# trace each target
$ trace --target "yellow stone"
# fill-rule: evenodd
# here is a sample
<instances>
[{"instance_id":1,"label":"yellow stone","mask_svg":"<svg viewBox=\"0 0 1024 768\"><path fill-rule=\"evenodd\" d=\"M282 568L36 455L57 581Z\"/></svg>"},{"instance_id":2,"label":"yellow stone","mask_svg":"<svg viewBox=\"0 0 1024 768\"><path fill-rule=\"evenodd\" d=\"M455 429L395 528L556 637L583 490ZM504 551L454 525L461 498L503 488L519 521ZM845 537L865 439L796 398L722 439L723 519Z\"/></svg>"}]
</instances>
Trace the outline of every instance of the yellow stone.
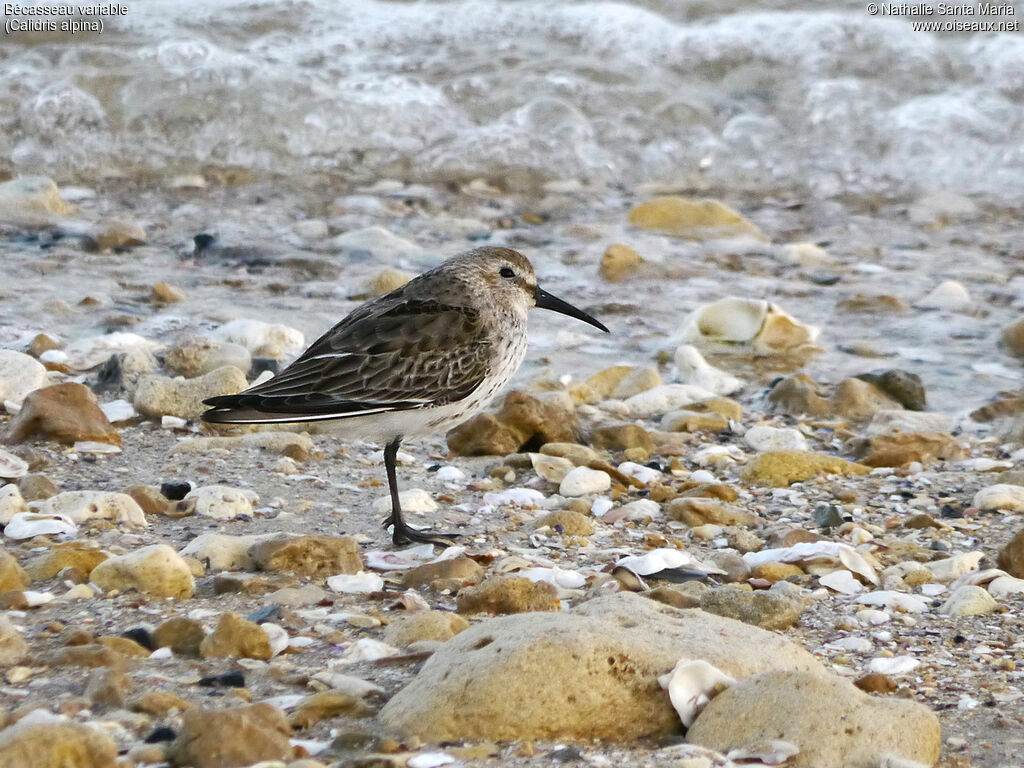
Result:
<instances>
[{"instance_id":1,"label":"yellow stone","mask_svg":"<svg viewBox=\"0 0 1024 768\"><path fill-rule=\"evenodd\" d=\"M612 244L606 250L602 258L599 273L605 279L611 282L621 282L633 275L644 262L643 258L633 249L623 244Z\"/></svg>"},{"instance_id":2,"label":"yellow stone","mask_svg":"<svg viewBox=\"0 0 1024 768\"><path fill-rule=\"evenodd\" d=\"M656 231L692 240L704 240L743 236L753 237L765 241L770 240L757 226L726 205L714 199L693 199L672 196L655 199L637 206L629 213L629 222L640 229Z\"/></svg>"},{"instance_id":3,"label":"yellow stone","mask_svg":"<svg viewBox=\"0 0 1024 768\"><path fill-rule=\"evenodd\" d=\"M743 469L743 478L746 483L781 487L803 481L820 474L860 475L869 473L871 469L865 465L848 461L834 456L807 451L771 451L759 455Z\"/></svg>"}]
</instances>

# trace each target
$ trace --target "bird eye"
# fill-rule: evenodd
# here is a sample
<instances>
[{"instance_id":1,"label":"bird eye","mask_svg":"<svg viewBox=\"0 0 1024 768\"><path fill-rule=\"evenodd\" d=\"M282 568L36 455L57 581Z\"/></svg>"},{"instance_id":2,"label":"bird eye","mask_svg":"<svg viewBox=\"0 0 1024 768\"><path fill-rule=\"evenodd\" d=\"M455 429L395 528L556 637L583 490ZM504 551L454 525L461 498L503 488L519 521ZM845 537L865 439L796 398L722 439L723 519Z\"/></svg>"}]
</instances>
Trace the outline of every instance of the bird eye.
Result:
<instances>
[{"instance_id":1,"label":"bird eye","mask_svg":"<svg viewBox=\"0 0 1024 768\"><path fill-rule=\"evenodd\" d=\"M513 269L509 267L501 267L499 274L504 278L515 278L515 273Z\"/></svg>"}]
</instances>

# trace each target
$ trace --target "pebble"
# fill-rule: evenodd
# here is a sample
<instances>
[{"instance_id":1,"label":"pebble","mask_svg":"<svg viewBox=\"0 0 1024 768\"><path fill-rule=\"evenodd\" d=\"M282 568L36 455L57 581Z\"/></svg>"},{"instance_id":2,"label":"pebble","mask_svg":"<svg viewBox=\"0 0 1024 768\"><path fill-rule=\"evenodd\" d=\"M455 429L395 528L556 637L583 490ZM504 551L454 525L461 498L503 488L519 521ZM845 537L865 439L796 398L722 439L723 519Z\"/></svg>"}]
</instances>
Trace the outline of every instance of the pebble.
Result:
<instances>
[{"instance_id":1,"label":"pebble","mask_svg":"<svg viewBox=\"0 0 1024 768\"><path fill-rule=\"evenodd\" d=\"M399 500L403 512L416 514L420 513L435 512L438 508L438 504L427 490L419 488L413 488L400 491ZM391 509L391 502L390 495L373 500L372 508L373 512L378 515L389 513Z\"/></svg>"},{"instance_id":2,"label":"pebble","mask_svg":"<svg viewBox=\"0 0 1024 768\"><path fill-rule=\"evenodd\" d=\"M1024 513L1024 486L1001 483L982 488L973 496L972 505L977 508L984 511L1002 510L1019 513Z\"/></svg>"},{"instance_id":3,"label":"pebble","mask_svg":"<svg viewBox=\"0 0 1024 768\"><path fill-rule=\"evenodd\" d=\"M749 591L728 587L720 587L706 592L701 596L700 606L703 611L737 620L767 629L785 629L794 625L806 608L802 601L768 591Z\"/></svg>"},{"instance_id":4,"label":"pebble","mask_svg":"<svg viewBox=\"0 0 1024 768\"><path fill-rule=\"evenodd\" d=\"M13 350L5 349L0 349L0 403L11 402L20 405L29 393L46 386L48 382L47 372L45 366L30 356Z\"/></svg>"},{"instance_id":5,"label":"pebble","mask_svg":"<svg viewBox=\"0 0 1024 768\"><path fill-rule=\"evenodd\" d=\"M4 536L14 540L22 540L44 535L55 535L63 537L72 537L76 535L78 529L74 522L65 517L46 514L30 513L17 513L8 521L4 528Z\"/></svg>"},{"instance_id":6,"label":"pebble","mask_svg":"<svg viewBox=\"0 0 1024 768\"><path fill-rule=\"evenodd\" d=\"M974 302L966 288L959 282L948 280L941 283L930 292L915 303L916 308L936 309L954 312L970 312L974 307Z\"/></svg>"},{"instance_id":7,"label":"pebble","mask_svg":"<svg viewBox=\"0 0 1024 768\"><path fill-rule=\"evenodd\" d=\"M631 397L624 401L629 414L637 418L649 418L661 415L669 411L678 410L694 403L714 397L715 393L701 387L685 384L665 384L640 393Z\"/></svg>"},{"instance_id":8,"label":"pebble","mask_svg":"<svg viewBox=\"0 0 1024 768\"><path fill-rule=\"evenodd\" d=\"M241 617L234 613L228 612L221 615L213 632L203 638L199 647L199 655L203 658L229 657L267 660L273 656L269 635L260 625Z\"/></svg>"},{"instance_id":9,"label":"pebble","mask_svg":"<svg viewBox=\"0 0 1024 768\"><path fill-rule=\"evenodd\" d=\"M165 304L176 303L185 300L185 295L181 289L171 284L162 281L154 284L152 290L151 297L154 302Z\"/></svg>"},{"instance_id":10,"label":"pebble","mask_svg":"<svg viewBox=\"0 0 1024 768\"><path fill-rule=\"evenodd\" d=\"M248 349L242 345L229 342L221 342L201 337L194 337L180 342L168 350L165 355L165 366L170 370L188 378L193 378L205 375L225 366L232 366L243 372L248 372L252 364L252 357Z\"/></svg>"},{"instance_id":11,"label":"pebble","mask_svg":"<svg viewBox=\"0 0 1024 768\"><path fill-rule=\"evenodd\" d=\"M190 491L181 503L193 508L196 515L224 521L253 515L253 505L259 502L259 496L250 489L219 485L197 487Z\"/></svg>"},{"instance_id":12,"label":"pebble","mask_svg":"<svg viewBox=\"0 0 1024 768\"><path fill-rule=\"evenodd\" d=\"M407 647L413 643L426 640L444 642L450 639L470 626L468 621L458 614L437 610L415 611L397 618L389 624L384 636L386 642L399 647Z\"/></svg>"},{"instance_id":13,"label":"pebble","mask_svg":"<svg viewBox=\"0 0 1024 768\"><path fill-rule=\"evenodd\" d=\"M542 581L535 581L512 574L491 576L478 586L468 587L460 590L457 596L458 613L467 614L487 613L497 615L512 614L539 611L557 611L560 607L557 588L553 584Z\"/></svg>"},{"instance_id":14,"label":"pebble","mask_svg":"<svg viewBox=\"0 0 1024 768\"><path fill-rule=\"evenodd\" d=\"M197 417L209 408L202 402L211 397L236 393L246 388L248 384L244 373L230 364L191 379L165 377L152 375L142 376L137 385L134 398L134 406L143 416L154 417L170 416L186 419Z\"/></svg>"},{"instance_id":15,"label":"pebble","mask_svg":"<svg viewBox=\"0 0 1024 768\"><path fill-rule=\"evenodd\" d=\"M286 325L269 323L252 319L238 319L225 324L214 330L209 336L215 341L240 345L249 351L252 356L265 357L279 359L287 355L301 350L305 345L305 337L300 331Z\"/></svg>"},{"instance_id":16,"label":"pebble","mask_svg":"<svg viewBox=\"0 0 1024 768\"><path fill-rule=\"evenodd\" d=\"M790 428L780 428L763 425L756 425L747 429L743 437L744 442L756 451L760 452L775 451L807 451L808 447L806 439L800 431Z\"/></svg>"},{"instance_id":17,"label":"pebble","mask_svg":"<svg viewBox=\"0 0 1024 768\"><path fill-rule=\"evenodd\" d=\"M194 589L194 580L189 566L169 545L155 544L139 548L129 553L109 558L95 566L89 578L102 589L122 591L135 589L144 594L160 597L187 598L192 596Z\"/></svg>"},{"instance_id":18,"label":"pebble","mask_svg":"<svg viewBox=\"0 0 1024 768\"><path fill-rule=\"evenodd\" d=\"M144 512L137 502L127 494L115 492L93 491L66 491L39 502L33 502L34 510L41 514L62 516L79 525L94 520L109 520L114 523L143 528L148 526Z\"/></svg>"},{"instance_id":19,"label":"pebble","mask_svg":"<svg viewBox=\"0 0 1024 768\"><path fill-rule=\"evenodd\" d=\"M11 225L34 228L43 228L57 223L73 210L61 197L56 183L51 178L40 176L22 176L0 183L0 222Z\"/></svg>"},{"instance_id":20,"label":"pebble","mask_svg":"<svg viewBox=\"0 0 1024 768\"><path fill-rule=\"evenodd\" d=\"M674 361L680 378L683 383L701 388L719 395L730 395L742 389L744 385L743 381L732 375L709 364L695 347L689 344L683 344L676 348L674 355Z\"/></svg>"},{"instance_id":21,"label":"pebble","mask_svg":"<svg viewBox=\"0 0 1024 768\"><path fill-rule=\"evenodd\" d=\"M44 722L32 723L30 714L20 722L4 730L0 735L0 765L11 766L31 766L35 768L61 768L72 765L76 768L110 768L115 765L118 758L118 747L114 740L100 729L83 724L66 722ZM4 208L0 202L0 218Z\"/></svg>"},{"instance_id":22,"label":"pebble","mask_svg":"<svg viewBox=\"0 0 1024 768\"><path fill-rule=\"evenodd\" d=\"M258 703L253 705L228 709L203 709L195 706L187 709L182 716L176 739L170 746L170 754L176 765L188 765L197 768L226 768L230 766L247 766L266 761L284 761L290 757L292 728L283 711L267 703Z\"/></svg>"},{"instance_id":23,"label":"pebble","mask_svg":"<svg viewBox=\"0 0 1024 768\"><path fill-rule=\"evenodd\" d=\"M717 200L708 198L688 198L671 196L658 198L636 206L629 212L629 223L640 229L657 231L661 233L697 241L742 237L768 242L768 237L754 224L725 204Z\"/></svg>"},{"instance_id":24,"label":"pebble","mask_svg":"<svg viewBox=\"0 0 1024 768\"><path fill-rule=\"evenodd\" d=\"M775 450L760 454L745 466L742 475L746 483L761 484L780 487L803 481L820 474L856 475L871 472L867 466L824 454L806 451L785 451Z\"/></svg>"},{"instance_id":25,"label":"pebble","mask_svg":"<svg viewBox=\"0 0 1024 768\"><path fill-rule=\"evenodd\" d=\"M121 437L100 408L96 396L84 385L73 382L66 382L34 390L26 397L20 410L10 423L6 438L9 443L21 443L36 437L71 444L80 441L92 441L120 446Z\"/></svg>"},{"instance_id":26,"label":"pebble","mask_svg":"<svg viewBox=\"0 0 1024 768\"><path fill-rule=\"evenodd\" d=\"M21 633L7 617L0 615L0 667L7 668L20 664L28 658L28 646Z\"/></svg>"},{"instance_id":27,"label":"pebble","mask_svg":"<svg viewBox=\"0 0 1024 768\"><path fill-rule=\"evenodd\" d=\"M384 587L384 578L377 574L360 571L352 574L339 574L326 579L327 586L333 591L346 594L366 594L381 591Z\"/></svg>"},{"instance_id":28,"label":"pebble","mask_svg":"<svg viewBox=\"0 0 1024 768\"><path fill-rule=\"evenodd\" d=\"M683 341L725 352L737 352L737 345L743 345L756 355L771 355L811 350L820 332L818 328L801 323L779 307L764 300L729 297L699 308L685 318L679 333Z\"/></svg>"},{"instance_id":29,"label":"pebble","mask_svg":"<svg viewBox=\"0 0 1024 768\"><path fill-rule=\"evenodd\" d=\"M361 251L368 252L380 260L392 261L398 259L420 255L423 251L418 245L394 234L380 226L371 226L360 229L351 230L333 238L331 244L338 250L350 253Z\"/></svg>"},{"instance_id":30,"label":"pebble","mask_svg":"<svg viewBox=\"0 0 1024 768\"><path fill-rule=\"evenodd\" d=\"M257 568L264 571L284 571L315 578L325 578L330 575L359 573L363 567L358 542L352 537L329 537L302 536L293 538L267 539L254 543L248 552Z\"/></svg>"},{"instance_id":31,"label":"pebble","mask_svg":"<svg viewBox=\"0 0 1024 768\"><path fill-rule=\"evenodd\" d=\"M627 423L609 425L598 427L593 430L590 435L590 441L595 449L606 451L624 451L634 448L639 448L649 453L654 450L654 439L645 428L637 424ZM597 458L595 453L593 460Z\"/></svg>"},{"instance_id":32,"label":"pebble","mask_svg":"<svg viewBox=\"0 0 1024 768\"><path fill-rule=\"evenodd\" d=\"M612 244L607 248L602 257L599 270L599 274L607 281L615 283L624 282L636 274L644 262L643 258L631 247L621 244Z\"/></svg>"},{"instance_id":33,"label":"pebble","mask_svg":"<svg viewBox=\"0 0 1024 768\"><path fill-rule=\"evenodd\" d=\"M575 497L604 492L611 488L611 477L605 472L584 467L575 467L565 475L559 486L559 492L562 496Z\"/></svg>"},{"instance_id":34,"label":"pebble","mask_svg":"<svg viewBox=\"0 0 1024 768\"><path fill-rule=\"evenodd\" d=\"M4 525L8 524L14 515L28 512L28 507L18 487L13 484L7 484L0 487L0 524Z\"/></svg>"},{"instance_id":35,"label":"pebble","mask_svg":"<svg viewBox=\"0 0 1024 768\"><path fill-rule=\"evenodd\" d=\"M135 370L154 370L153 353L159 350L161 345L156 342L130 332L116 332L103 335L82 338L71 343L64 350L66 357L65 363L71 369L77 371L88 371L98 367L110 360L112 356L123 356L130 361L129 367Z\"/></svg>"},{"instance_id":36,"label":"pebble","mask_svg":"<svg viewBox=\"0 0 1024 768\"><path fill-rule=\"evenodd\" d=\"M964 585L953 590L949 597L939 609L939 613L955 618L991 613L998 607L996 602L990 593L980 586Z\"/></svg>"},{"instance_id":37,"label":"pebble","mask_svg":"<svg viewBox=\"0 0 1024 768\"><path fill-rule=\"evenodd\" d=\"M1000 336L1002 343L1010 354L1020 358L1024 356L1024 317L1002 328Z\"/></svg>"}]
</instances>

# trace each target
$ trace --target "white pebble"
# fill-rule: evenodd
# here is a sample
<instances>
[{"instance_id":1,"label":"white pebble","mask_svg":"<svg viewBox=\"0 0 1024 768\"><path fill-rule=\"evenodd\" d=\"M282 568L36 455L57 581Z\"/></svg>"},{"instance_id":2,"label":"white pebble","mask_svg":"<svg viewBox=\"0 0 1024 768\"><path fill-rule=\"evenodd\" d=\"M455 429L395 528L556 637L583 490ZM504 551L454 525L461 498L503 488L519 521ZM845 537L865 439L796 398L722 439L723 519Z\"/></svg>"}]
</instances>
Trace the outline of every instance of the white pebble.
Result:
<instances>
[{"instance_id":1,"label":"white pebble","mask_svg":"<svg viewBox=\"0 0 1024 768\"><path fill-rule=\"evenodd\" d=\"M808 447L806 439L798 430L791 428L778 428L766 425L755 425L747 430L743 438L750 447L759 452L782 450L805 451Z\"/></svg>"},{"instance_id":2,"label":"white pebble","mask_svg":"<svg viewBox=\"0 0 1024 768\"><path fill-rule=\"evenodd\" d=\"M559 488L559 493L563 496L572 497L581 496L593 493L599 493L609 490L611 486L611 478L607 473L587 467L576 467L564 476Z\"/></svg>"},{"instance_id":3,"label":"white pebble","mask_svg":"<svg viewBox=\"0 0 1024 768\"><path fill-rule=\"evenodd\" d=\"M972 504L979 509L988 511L995 510L1003 510L1015 512L1024 512L1024 486L1009 484L997 484L978 490L973 499Z\"/></svg>"},{"instance_id":4,"label":"white pebble","mask_svg":"<svg viewBox=\"0 0 1024 768\"><path fill-rule=\"evenodd\" d=\"M384 586L384 579L379 575L361 571L355 574L341 574L330 577L326 580L327 585L332 591L348 594L363 594L381 591Z\"/></svg>"},{"instance_id":5,"label":"white pebble","mask_svg":"<svg viewBox=\"0 0 1024 768\"><path fill-rule=\"evenodd\" d=\"M418 488L403 490L399 494L400 504L403 512L414 513L421 513L437 511L438 506L428 491ZM385 496L374 501L372 507L374 513L379 514L390 512L392 503L390 496Z\"/></svg>"},{"instance_id":6,"label":"white pebble","mask_svg":"<svg viewBox=\"0 0 1024 768\"><path fill-rule=\"evenodd\" d=\"M920 661L910 656L897 656L895 657L882 657L874 659L870 662L868 667L871 672L889 675L898 675L907 673L913 670L920 665Z\"/></svg>"},{"instance_id":7,"label":"white pebble","mask_svg":"<svg viewBox=\"0 0 1024 768\"><path fill-rule=\"evenodd\" d=\"M21 404L26 396L31 392L47 385L48 381L46 369L41 363L30 356L13 350L0 349L0 401L10 401L16 404Z\"/></svg>"}]
</instances>

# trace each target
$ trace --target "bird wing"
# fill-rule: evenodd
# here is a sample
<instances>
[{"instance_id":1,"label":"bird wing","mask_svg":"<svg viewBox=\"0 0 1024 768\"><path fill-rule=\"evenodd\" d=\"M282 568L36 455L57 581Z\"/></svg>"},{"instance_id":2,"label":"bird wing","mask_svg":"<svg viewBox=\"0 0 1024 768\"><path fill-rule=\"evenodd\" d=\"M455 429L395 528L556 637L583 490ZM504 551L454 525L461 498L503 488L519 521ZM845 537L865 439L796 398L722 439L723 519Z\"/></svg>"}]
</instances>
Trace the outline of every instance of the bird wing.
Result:
<instances>
[{"instance_id":1,"label":"bird wing","mask_svg":"<svg viewBox=\"0 0 1024 768\"><path fill-rule=\"evenodd\" d=\"M484 336L479 311L469 307L445 304L435 300L404 299L398 302L372 303L359 308L327 332L275 378L241 393L211 398L204 402L214 408L203 415L206 421L298 421L353 416L442 405L460 400L476 389L487 374L492 342Z\"/></svg>"}]
</instances>

